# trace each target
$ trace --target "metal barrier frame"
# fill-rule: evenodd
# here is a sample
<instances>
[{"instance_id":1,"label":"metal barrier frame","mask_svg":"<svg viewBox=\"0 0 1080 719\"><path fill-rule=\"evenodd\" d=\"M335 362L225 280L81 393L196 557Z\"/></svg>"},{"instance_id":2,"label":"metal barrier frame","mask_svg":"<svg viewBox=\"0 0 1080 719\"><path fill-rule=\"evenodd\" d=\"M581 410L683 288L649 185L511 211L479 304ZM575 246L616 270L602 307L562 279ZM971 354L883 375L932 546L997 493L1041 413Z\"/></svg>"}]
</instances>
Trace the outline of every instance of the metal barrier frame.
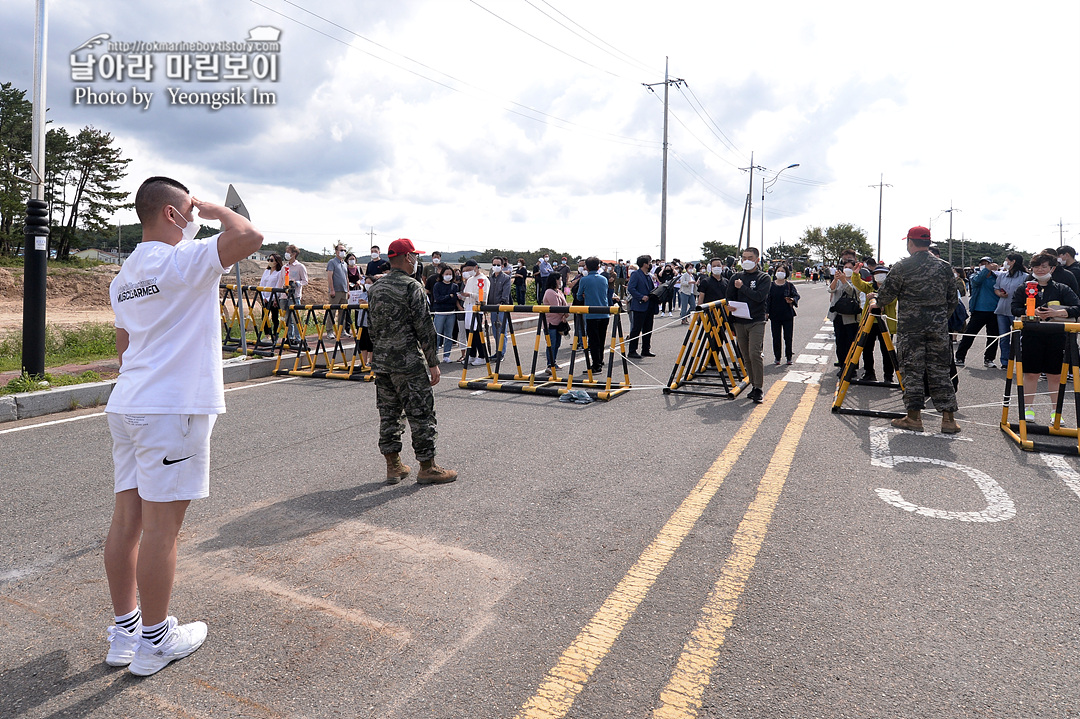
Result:
<instances>
[{"instance_id":1,"label":"metal barrier frame","mask_svg":"<svg viewBox=\"0 0 1080 719\"><path fill-rule=\"evenodd\" d=\"M840 378L834 393L833 413L891 419L905 417L906 413L852 408L847 408L842 406L850 385L861 385L904 389L903 379L893 341L886 322L879 309L867 303L860 318L859 329L842 366ZM873 352L871 329L875 326L880 329L898 381L894 383L865 381L854 378L863 351Z\"/></svg>"},{"instance_id":2,"label":"metal barrier frame","mask_svg":"<svg viewBox=\"0 0 1080 719\"><path fill-rule=\"evenodd\" d=\"M1061 427L1061 419L1068 373L1072 374L1074 410L1080 422L1080 356L1075 339L1075 335L1080 332L1080 323L1043 322L1015 320L1013 325L1010 358L1003 397L1000 429L1025 451L1080 455L1080 432L1077 428ZM1046 333L1065 333L1074 335L1073 341L1067 340L1053 422L1048 427L1025 421L1025 401L1023 379L1023 350L1019 335L1020 331ZM1069 437L1078 439L1076 445L1059 445L1027 438L1031 434ZM1009 422L1011 386L1014 376L1016 381L1018 404L1018 422L1014 424Z\"/></svg>"},{"instance_id":3,"label":"metal barrier frame","mask_svg":"<svg viewBox=\"0 0 1080 719\"><path fill-rule=\"evenodd\" d=\"M705 396L723 396L733 400L749 386L749 378L729 318L727 300L718 300L695 307L691 315L691 320L667 384L662 391L666 394L681 394ZM722 392L694 389L681 389L684 387L722 388Z\"/></svg>"},{"instance_id":4,"label":"metal barrier frame","mask_svg":"<svg viewBox=\"0 0 1080 719\"><path fill-rule=\"evenodd\" d=\"M357 325L350 356L345 344L344 325L334 319L335 314L339 317L346 311L358 310L365 311L369 308L367 303L351 304L289 305L285 321L281 326L287 333L288 321L290 317L295 323L300 338L291 341L283 336L277 346L277 361L273 374L277 375L371 382L376 378L370 366L363 363L361 352L358 347L359 339L369 328ZM286 345L295 352L291 368L283 367ZM329 350L324 335L327 328L332 330L333 346ZM312 344L307 341L309 324L314 326L316 341ZM318 367L321 358L324 367ZM306 313L301 320L301 311Z\"/></svg>"},{"instance_id":5,"label":"metal barrier frame","mask_svg":"<svg viewBox=\"0 0 1080 719\"><path fill-rule=\"evenodd\" d=\"M254 331L255 338L253 344L247 348L247 354L268 357L273 355L279 340L271 331L271 314L278 311L279 323L285 318L284 311L280 309L279 302L282 299L292 300L293 294L291 288L265 287L250 285L219 284L219 290L223 291L219 299L223 335L222 344L223 351L243 352L244 342L240 339L249 329ZM246 306L246 310L242 315L240 309L240 301ZM269 298L263 298L263 292L271 293ZM261 319L255 320L257 314Z\"/></svg>"},{"instance_id":6,"label":"metal barrier frame","mask_svg":"<svg viewBox=\"0 0 1080 719\"><path fill-rule=\"evenodd\" d=\"M489 353L485 363L487 373L483 378L470 380L468 376L469 364L465 364L458 386L463 389L509 392L550 396L559 396L576 389L584 390L594 399L608 401L628 391L631 386L621 319L622 311L619 306L484 305L474 305L472 312L472 324L467 333L467 348L472 348L474 337L479 333L479 341L487 345L487 314L493 312L539 314L530 370L527 374L523 371L516 335L510 334L516 372L508 373L500 372L505 353L505 332L500 332L496 344L501 355L493 366ZM570 360L565 378L560 378L557 370L550 370L547 378L537 376L537 364L543 339L546 371L546 352L550 345L546 313L572 314L575 321L575 335L572 343ZM612 314L610 347L611 355L606 361L606 378L594 376L590 368L583 377L576 377L574 368L578 351L588 352L588 339L585 333L585 314ZM613 384L614 357L620 355L623 371L623 380L617 384Z\"/></svg>"}]
</instances>

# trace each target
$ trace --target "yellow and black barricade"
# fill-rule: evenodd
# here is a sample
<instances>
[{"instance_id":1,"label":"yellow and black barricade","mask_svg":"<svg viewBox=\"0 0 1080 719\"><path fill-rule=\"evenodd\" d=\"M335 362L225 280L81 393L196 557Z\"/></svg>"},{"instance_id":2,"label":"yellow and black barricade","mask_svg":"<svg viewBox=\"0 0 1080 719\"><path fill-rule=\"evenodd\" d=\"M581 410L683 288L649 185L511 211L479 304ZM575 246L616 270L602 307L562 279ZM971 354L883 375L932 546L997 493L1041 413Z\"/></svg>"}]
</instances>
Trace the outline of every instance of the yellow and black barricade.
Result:
<instances>
[{"instance_id":1,"label":"yellow and black barricade","mask_svg":"<svg viewBox=\"0 0 1080 719\"><path fill-rule=\"evenodd\" d=\"M346 335L345 324L339 321L346 311L367 311L367 303L350 304L289 305L282 328L290 333L279 342L275 375L367 381L375 380L369 365L365 364L359 347L360 339L369 329L356 323L354 338ZM290 356L292 367L287 365ZM346 346L351 338L351 347Z\"/></svg>"},{"instance_id":2,"label":"yellow and black barricade","mask_svg":"<svg viewBox=\"0 0 1080 719\"><path fill-rule=\"evenodd\" d=\"M692 313L688 328L664 393L710 396L722 395L732 400L749 386L748 376L729 318L726 299L698 305Z\"/></svg>"},{"instance_id":3,"label":"yellow and black barricade","mask_svg":"<svg viewBox=\"0 0 1080 719\"><path fill-rule=\"evenodd\" d=\"M840 380L837 384L834 396L833 413L883 418L898 418L906 416L906 413L844 407L843 402L851 385L861 385L903 389L903 379L894 345L886 321L876 304L868 302L861 315L858 332L851 346L841 369ZM875 326L879 329L892 363L895 375L898 381L894 383L858 380L855 376L863 352L874 352L873 342L875 338L872 332Z\"/></svg>"},{"instance_id":4,"label":"yellow and black barricade","mask_svg":"<svg viewBox=\"0 0 1080 719\"><path fill-rule=\"evenodd\" d=\"M275 312L279 320L279 333L283 332L282 322L286 313L278 307L281 301L291 297L291 290L286 288L243 285L238 288L235 284L221 284L220 308L222 320L222 350L238 352L242 351L241 337L246 332L254 334L247 343L247 354L268 357L273 355L281 338L273 330L273 321ZM243 325L241 328L241 302L244 306Z\"/></svg>"},{"instance_id":5,"label":"yellow and black barricade","mask_svg":"<svg viewBox=\"0 0 1080 719\"><path fill-rule=\"evenodd\" d=\"M502 364L508 357L505 346L505 334L501 332L496 340L498 353L494 362L488 357L485 362L486 372L485 377L470 380L468 376L469 364L465 365L459 385L462 389L482 390L556 396L578 389L585 391L591 398L607 401L628 391L631 387L621 320L622 310L617 306L474 305L472 315L472 324L468 331L467 346L472 346L474 337L479 332L479 343L487 344L487 313L493 312L538 314L538 318L530 369L527 373L522 366L516 335L510 334L515 372L501 372ZM603 314L612 316L610 335L610 355L606 362L606 377L593 372L585 355L586 372L580 378L574 374L578 351L588 353L588 339L585 332L585 314ZM559 376L559 368L547 368L547 350L550 346L549 327L546 316L548 312L559 314L572 314L575 320L575 334L571 347L570 359L565 375ZM621 360L623 379L615 383L613 378L616 355ZM542 356L541 371L545 374L538 376L537 364Z\"/></svg>"},{"instance_id":6,"label":"yellow and black barricade","mask_svg":"<svg viewBox=\"0 0 1080 719\"><path fill-rule=\"evenodd\" d=\"M1025 390L1023 382L1023 348L1020 333L1062 333L1075 335L1080 332L1080 323L1068 322L1018 321L1014 321L1011 342L1011 357L1009 362L1003 399L1000 429L1026 451L1043 452L1076 455L1080 454L1080 433L1077 428L1065 427L1061 425L1062 412L1068 375L1072 374L1073 400L1076 417L1080 422L1080 358L1076 342L1067 337L1059 387L1051 424L1046 426L1025 420ZM1017 391L1018 423L1009 423L1010 399L1014 377ZM1078 442L1063 444L1029 439L1029 435L1055 436L1076 438Z\"/></svg>"}]
</instances>

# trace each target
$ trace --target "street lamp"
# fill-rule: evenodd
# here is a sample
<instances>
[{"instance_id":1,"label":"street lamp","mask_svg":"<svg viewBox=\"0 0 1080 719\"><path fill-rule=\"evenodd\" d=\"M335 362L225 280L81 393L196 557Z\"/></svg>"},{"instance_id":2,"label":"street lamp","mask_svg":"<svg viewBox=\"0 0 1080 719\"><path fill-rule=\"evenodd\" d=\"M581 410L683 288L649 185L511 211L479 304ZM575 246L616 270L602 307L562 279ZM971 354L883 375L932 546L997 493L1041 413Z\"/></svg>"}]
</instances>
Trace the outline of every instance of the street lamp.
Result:
<instances>
[{"instance_id":1,"label":"street lamp","mask_svg":"<svg viewBox=\"0 0 1080 719\"><path fill-rule=\"evenodd\" d=\"M761 252L763 256L765 252L764 243L764 219L765 213L764 208L765 192L771 192L772 187L777 181L783 171L794 168L799 167L801 163L794 163L777 172L775 176L767 182L763 178L762 183L761 221Z\"/></svg>"}]
</instances>

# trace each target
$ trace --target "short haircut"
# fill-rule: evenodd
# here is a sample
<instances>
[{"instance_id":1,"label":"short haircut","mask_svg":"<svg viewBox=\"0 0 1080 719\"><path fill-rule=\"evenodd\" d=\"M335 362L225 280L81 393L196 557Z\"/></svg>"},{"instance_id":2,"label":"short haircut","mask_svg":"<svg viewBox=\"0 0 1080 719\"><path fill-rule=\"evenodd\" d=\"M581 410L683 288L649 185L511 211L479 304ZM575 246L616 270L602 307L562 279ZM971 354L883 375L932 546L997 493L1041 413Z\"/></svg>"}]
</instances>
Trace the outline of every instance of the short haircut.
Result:
<instances>
[{"instance_id":1,"label":"short haircut","mask_svg":"<svg viewBox=\"0 0 1080 719\"><path fill-rule=\"evenodd\" d=\"M154 176L145 180L137 191L135 199L135 208L140 221L144 225L152 224L158 213L164 206L182 204L189 192L188 188L179 182L170 178L162 176ZM182 208L176 207L178 211Z\"/></svg>"},{"instance_id":2,"label":"short haircut","mask_svg":"<svg viewBox=\"0 0 1080 719\"><path fill-rule=\"evenodd\" d=\"M855 257L857 257L857 254L854 248L847 247L841 251L841 257L848 255Z\"/></svg>"},{"instance_id":3,"label":"short haircut","mask_svg":"<svg viewBox=\"0 0 1080 719\"><path fill-rule=\"evenodd\" d=\"M1031 267L1037 266L1048 265L1055 267L1057 266L1057 258L1056 256L1045 251L1043 251L1034 255L1031 259L1030 263Z\"/></svg>"},{"instance_id":4,"label":"short haircut","mask_svg":"<svg viewBox=\"0 0 1080 719\"><path fill-rule=\"evenodd\" d=\"M299 249L295 245L291 244L286 246L285 251L291 255L293 259L298 259Z\"/></svg>"},{"instance_id":5,"label":"short haircut","mask_svg":"<svg viewBox=\"0 0 1080 719\"><path fill-rule=\"evenodd\" d=\"M334 245L335 250L345 250L346 248L345 244L343 242L339 242Z\"/></svg>"},{"instance_id":6,"label":"short haircut","mask_svg":"<svg viewBox=\"0 0 1080 719\"><path fill-rule=\"evenodd\" d=\"M380 250L379 246L375 245L373 245L370 249L373 251L378 251Z\"/></svg>"},{"instance_id":7,"label":"short haircut","mask_svg":"<svg viewBox=\"0 0 1080 719\"><path fill-rule=\"evenodd\" d=\"M750 252L754 255L755 258L760 258L760 252L757 247L749 246L742 250L743 253Z\"/></svg>"},{"instance_id":8,"label":"short haircut","mask_svg":"<svg viewBox=\"0 0 1080 719\"><path fill-rule=\"evenodd\" d=\"M640 269L644 264L650 263L652 260L651 256L647 254L637 257L636 263Z\"/></svg>"},{"instance_id":9,"label":"short haircut","mask_svg":"<svg viewBox=\"0 0 1080 719\"><path fill-rule=\"evenodd\" d=\"M714 263L719 263L723 266L723 259L714 257L709 260L709 264L711 265Z\"/></svg>"},{"instance_id":10,"label":"short haircut","mask_svg":"<svg viewBox=\"0 0 1080 719\"><path fill-rule=\"evenodd\" d=\"M586 268L590 271L594 271L598 270L600 265L600 261L598 257L594 256L589 256L585 261Z\"/></svg>"},{"instance_id":11,"label":"short haircut","mask_svg":"<svg viewBox=\"0 0 1080 719\"><path fill-rule=\"evenodd\" d=\"M1057 249L1057 255L1067 254L1075 258L1076 254L1076 250L1072 246L1064 245Z\"/></svg>"}]
</instances>

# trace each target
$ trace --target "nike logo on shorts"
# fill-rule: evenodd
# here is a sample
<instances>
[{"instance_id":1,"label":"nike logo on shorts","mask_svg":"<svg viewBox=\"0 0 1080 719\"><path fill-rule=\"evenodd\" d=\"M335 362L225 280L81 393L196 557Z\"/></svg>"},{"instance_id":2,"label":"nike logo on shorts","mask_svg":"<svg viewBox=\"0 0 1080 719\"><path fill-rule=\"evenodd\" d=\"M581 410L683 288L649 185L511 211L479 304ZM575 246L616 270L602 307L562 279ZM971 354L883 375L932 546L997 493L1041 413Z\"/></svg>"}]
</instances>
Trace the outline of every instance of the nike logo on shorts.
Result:
<instances>
[{"instance_id":1,"label":"nike logo on shorts","mask_svg":"<svg viewBox=\"0 0 1080 719\"><path fill-rule=\"evenodd\" d=\"M196 455L190 455L190 456L175 460L171 460L166 457L162 459L162 464L166 466L172 465L181 462L185 461L195 456Z\"/></svg>"}]
</instances>

